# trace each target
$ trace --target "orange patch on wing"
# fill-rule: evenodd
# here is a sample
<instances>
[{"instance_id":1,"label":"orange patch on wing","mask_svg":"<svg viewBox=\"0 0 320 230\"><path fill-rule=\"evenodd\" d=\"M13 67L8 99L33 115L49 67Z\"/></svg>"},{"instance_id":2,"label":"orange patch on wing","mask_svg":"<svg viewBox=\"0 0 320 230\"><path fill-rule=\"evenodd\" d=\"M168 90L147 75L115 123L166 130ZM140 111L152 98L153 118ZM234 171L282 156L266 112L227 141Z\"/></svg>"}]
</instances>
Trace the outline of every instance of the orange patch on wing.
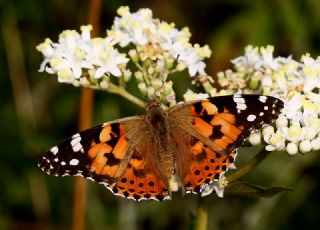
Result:
<instances>
[{"instance_id":1,"label":"orange patch on wing","mask_svg":"<svg viewBox=\"0 0 320 230\"><path fill-rule=\"evenodd\" d=\"M218 113L218 110L216 106L210 102L208 101L203 101L202 104L203 108L206 110L209 115L214 115Z\"/></svg>"},{"instance_id":2,"label":"orange patch on wing","mask_svg":"<svg viewBox=\"0 0 320 230\"><path fill-rule=\"evenodd\" d=\"M94 160L91 165L90 169L94 171L96 174L100 174L105 165L107 161L107 158L103 155L106 154L102 151L99 151L99 152L94 159Z\"/></svg>"},{"instance_id":3,"label":"orange patch on wing","mask_svg":"<svg viewBox=\"0 0 320 230\"><path fill-rule=\"evenodd\" d=\"M94 158L99 154L101 154L102 151L102 154L109 153L112 151L112 147L105 143L100 143L98 144L97 144L91 147L88 152L89 157L93 159Z\"/></svg>"},{"instance_id":4,"label":"orange patch on wing","mask_svg":"<svg viewBox=\"0 0 320 230\"><path fill-rule=\"evenodd\" d=\"M197 143L192 146L192 150L195 155L196 155L202 152L203 147L203 143L200 141L197 142Z\"/></svg>"},{"instance_id":5,"label":"orange patch on wing","mask_svg":"<svg viewBox=\"0 0 320 230\"><path fill-rule=\"evenodd\" d=\"M110 136L111 131L111 127L112 126L108 125L104 127L101 132L99 136L100 141L103 142L109 141L111 138L111 134Z\"/></svg>"},{"instance_id":6,"label":"orange patch on wing","mask_svg":"<svg viewBox=\"0 0 320 230\"><path fill-rule=\"evenodd\" d=\"M204 121L200 118L195 117L194 119L195 123L194 126L197 131L202 135L206 137L208 137L212 135L212 126L206 122Z\"/></svg>"},{"instance_id":7,"label":"orange patch on wing","mask_svg":"<svg viewBox=\"0 0 320 230\"><path fill-rule=\"evenodd\" d=\"M217 116L230 123L233 124L235 123L235 119L236 119L235 115L228 113L219 113Z\"/></svg>"},{"instance_id":8,"label":"orange patch on wing","mask_svg":"<svg viewBox=\"0 0 320 230\"><path fill-rule=\"evenodd\" d=\"M113 153L115 157L119 159L123 159L127 151L128 147L128 142L125 138L124 136L121 136L116 145L114 148Z\"/></svg>"},{"instance_id":9,"label":"orange patch on wing","mask_svg":"<svg viewBox=\"0 0 320 230\"><path fill-rule=\"evenodd\" d=\"M229 123L220 117L219 116L215 116L211 122L211 124L215 126L217 125L221 125L221 131L232 140L236 140L243 130L239 129L243 127L237 127L232 124Z\"/></svg>"},{"instance_id":10,"label":"orange patch on wing","mask_svg":"<svg viewBox=\"0 0 320 230\"><path fill-rule=\"evenodd\" d=\"M114 177L114 176L116 173L119 167L119 166L116 165L112 166L105 165L102 171L101 172L102 175L108 175L112 177Z\"/></svg>"},{"instance_id":11,"label":"orange patch on wing","mask_svg":"<svg viewBox=\"0 0 320 230\"><path fill-rule=\"evenodd\" d=\"M124 124L121 123L119 127L120 131L121 136L124 132L125 128Z\"/></svg>"},{"instance_id":12,"label":"orange patch on wing","mask_svg":"<svg viewBox=\"0 0 320 230\"><path fill-rule=\"evenodd\" d=\"M223 136L223 137L219 139L215 139L214 142L214 144L218 145L220 147L225 150L226 148L227 150L228 143L229 145L232 141L231 139L225 136Z\"/></svg>"},{"instance_id":13,"label":"orange patch on wing","mask_svg":"<svg viewBox=\"0 0 320 230\"><path fill-rule=\"evenodd\" d=\"M130 164L131 164L133 168L140 169L142 169L144 165L143 166L143 161L141 160L134 159L130 159Z\"/></svg>"}]
</instances>

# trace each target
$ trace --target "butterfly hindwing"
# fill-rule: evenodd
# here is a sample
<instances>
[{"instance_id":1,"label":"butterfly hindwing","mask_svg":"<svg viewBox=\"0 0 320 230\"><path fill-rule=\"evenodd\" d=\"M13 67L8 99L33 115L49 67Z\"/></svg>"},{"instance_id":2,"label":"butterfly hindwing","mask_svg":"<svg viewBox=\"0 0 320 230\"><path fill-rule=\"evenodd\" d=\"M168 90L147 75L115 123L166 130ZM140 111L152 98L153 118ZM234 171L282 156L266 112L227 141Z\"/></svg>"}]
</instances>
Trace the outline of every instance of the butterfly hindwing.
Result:
<instances>
[{"instance_id":1,"label":"butterfly hindwing","mask_svg":"<svg viewBox=\"0 0 320 230\"><path fill-rule=\"evenodd\" d=\"M218 180L234 162L236 156L236 152L235 150L227 154L220 154L216 152L211 148L200 140L191 135L182 129L183 128L176 127L174 132L171 134L174 140L177 142L178 146L176 157L177 173L180 180L181 185L186 192L201 193L204 184L208 184L215 180Z\"/></svg>"},{"instance_id":2,"label":"butterfly hindwing","mask_svg":"<svg viewBox=\"0 0 320 230\"><path fill-rule=\"evenodd\" d=\"M160 200L170 199L170 194L166 184L163 180L160 175L159 167L157 166L156 161L152 158L155 150L154 147L155 145L153 140L150 135L145 135L135 149L129 161L129 163L124 173L120 179L115 183L108 187L112 192L124 197L138 201L147 199Z\"/></svg>"}]
</instances>

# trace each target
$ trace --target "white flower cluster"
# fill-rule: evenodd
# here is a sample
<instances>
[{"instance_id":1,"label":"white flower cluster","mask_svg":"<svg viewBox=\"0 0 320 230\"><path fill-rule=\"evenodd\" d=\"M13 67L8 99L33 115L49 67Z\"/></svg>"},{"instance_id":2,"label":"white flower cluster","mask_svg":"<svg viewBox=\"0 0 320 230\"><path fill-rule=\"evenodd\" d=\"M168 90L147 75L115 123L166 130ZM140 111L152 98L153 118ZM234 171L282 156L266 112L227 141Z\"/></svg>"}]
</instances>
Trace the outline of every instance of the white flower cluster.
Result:
<instances>
[{"instance_id":1,"label":"white flower cluster","mask_svg":"<svg viewBox=\"0 0 320 230\"><path fill-rule=\"evenodd\" d=\"M37 46L37 49L44 55L44 60L41 65L40 71L45 71L51 74L57 74L59 82L70 83L75 85L90 86L94 87L99 82L101 83L101 87L103 87L102 77L111 75L119 77L126 71L124 68L129 59L125 55L118 52L114 47L115 41L111 38L91 38L90 36L91 26L82 26L81 29L82 33L80 34L74 30L67 30L62 32L59 36L59 40L56 44L47 38L44 42Z\"/></svg>"},{"instance_id":2,"label":"white flower cluster","mask_svg":"<svg viewBox=\"0 0 320 230\"><path fill-rule=\"evenodd\" d=\"M112 29L108 31L108 36L112 37L118 42L121 47L126 47L132 43L139 52L141 61L148 59L163 62L173 62L175 59L179 65L179 71L187 67L190 76L201 75L206 75L204 70L205 66L203 59L210 57L211 51L207 45L201 47L197 44L193 45L189 42L191 35L188 28L186 27L181 30L176 29L174 24L165 22L158 19L154 19L150 9L141 9L134 13L130 13L129 7L121 7L117 10L120 17L116 17Z\"/></svg>"},{"instance_id":3,"label":"white flower cluster","mask_svg":"<svg viewBox=\"0 0 320 230\"><path fill-rule=\"evenodd\" d=\"M314 150L320 150L320 57L314 59L308 54L302 56L300 62L294 60L290 57L286 58L282 57L273 58L273 52L274 48L270 46L260 48L248 46L245 51L245 55L237 58L232 61L235 67L235 71L229 70L218 74L219 78L219 82L229 93L234 93L240 89L242 92L255 93L274 96L283 100L285 104L282 113L276 121L275 127L269 126L264 127L261 132L256 133L251 136L249 140L251 143L257 145L264 141L266 145L266 150L271 151L275 150L284 151L291 155L298 153L305 153ZM230 84L228 89L228 81Z\"/></svg>"},{"instance_id":4,"label":"white flower cluster","mask_svg":"<svg viewBox=\"0 0 320 230\"><path fill-rule=\"evenodd\" d=\"M171 106L175 104L175 93L172 87L174 83L166 80L170 74L187 69L190 76L195 77L206 75L205 70L204 58L208 58L211 54L211 50L206 45L202 47L198 44L192 45L189 41L191 35L187 27L181 30L176 29L173 23L169 24L152 17L152 11L149 9L141 9L135 13L131 13L128 7L120 7L118 10L119 17L116 17L111 29L107 31L107 36L103 38L91 38L90 34L91 26L81 26L81 34L73 30L67 30L62 32L57 43L52 42L49 38L36 47L44 55L44 60L40 67L40 71L45 71L51 74L57 74L59 82L70 83L77 86L82 86L108 90L108 88L111 84L110 80L110 76L118 77L120 86L129 81L133 72L138 82L138 87L141 93L149 98L158 98L163 103ZM129 61L133 63L129 69L126 69Z\"/></svg>"}]
</instances>

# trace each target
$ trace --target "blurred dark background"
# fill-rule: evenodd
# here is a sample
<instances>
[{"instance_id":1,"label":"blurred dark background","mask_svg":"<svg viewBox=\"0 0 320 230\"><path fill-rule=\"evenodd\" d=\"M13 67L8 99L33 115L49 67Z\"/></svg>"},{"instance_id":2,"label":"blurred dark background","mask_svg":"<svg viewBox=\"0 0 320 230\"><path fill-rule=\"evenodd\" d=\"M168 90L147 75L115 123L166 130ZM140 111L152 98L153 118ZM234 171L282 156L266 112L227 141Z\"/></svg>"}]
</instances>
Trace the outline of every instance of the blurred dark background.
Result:
<instances>
[{"instance_id":1,"label":"blurred dark background","mask_svg":"<svg viewBox=\"0 0 320 230\"><path fill-rule=\"evenodd\" d=\"M50 177L41 172L36 165L39 156L49 148L77 131L78 121L80 88L57 83L56 77L38 71L43 56L34 48L47 37L57 42L59 32L68 29L79 29L80 25L88 24L88 1L84 0L27 0L0 0L1 29L0 34L0 192L0 229L70 229L72 221L72 210L74 191L74 177L62 178ZM174 22L179 29L188 25L192 34L192 43L208 44L214 53L207 63L207 72L214 76L216 72L230 68L230 59L243 54L244 47L249 44L260 46L275 45L275 55L287 56L291 55L296 59L308 51L314 58L320 53L320 0L267 0L263 1L237 0L188 0L122 1L103 1L101 16L101 36L105 36L105 29L109 28L119 6L128 5L132 12L144 7L152 9L154 16L168 22ZM209 229L317 229L320 223L320 188L319 184L320 162L319 151L293 157L280 153L273 153L244 179L261 186L284 185L294 188L294 192L280 194L272 198L254 198L230 196L221 199L211 195L209 201ZM176 193L172 201L135 203L114 196L102 186L92 182L88 182L86 213L86 229L193 229L198 199L194 194L183 197ZM104 92L96 92L93 119L94 125L110 120L130 115L141 114L143 110L131 104L124 99ZM254 156L256 149L243 148L236 164L240 165Z\"/></svg>"}]
</instances>

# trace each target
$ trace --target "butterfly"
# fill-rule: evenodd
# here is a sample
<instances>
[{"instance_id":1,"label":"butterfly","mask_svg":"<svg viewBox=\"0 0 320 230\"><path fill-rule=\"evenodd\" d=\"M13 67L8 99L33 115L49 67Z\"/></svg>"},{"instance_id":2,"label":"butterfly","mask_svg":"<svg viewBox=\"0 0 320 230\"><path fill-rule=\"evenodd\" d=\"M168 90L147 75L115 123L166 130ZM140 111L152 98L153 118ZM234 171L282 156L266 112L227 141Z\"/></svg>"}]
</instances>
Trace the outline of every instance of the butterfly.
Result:
<instances>
[{"instance_id":1,"label":"butterfly","mask_svg":"<svg viewBox=\"0 0 320 230\"><path fill-rule=\"evenodd\" d=\"M206 99L178 104L171 108L165 109L155 100L151 100L146 107L145 115L134 116L116 120L88 129L74 135L60 144L53 147L42 156L38 164L42 171L54 176L81 176L104 185L114 194L139 201L144 199L163 200L171 198L171 193L180 189L186 193L195 193L200 194L205 186L212 183L220 178L234 162L236 155L236 151L252 133L267 124L271 124L279 115L283 106L283 101L270 96L252 95L231 95L214 97Z\"/></svg>"}]
</instances>

